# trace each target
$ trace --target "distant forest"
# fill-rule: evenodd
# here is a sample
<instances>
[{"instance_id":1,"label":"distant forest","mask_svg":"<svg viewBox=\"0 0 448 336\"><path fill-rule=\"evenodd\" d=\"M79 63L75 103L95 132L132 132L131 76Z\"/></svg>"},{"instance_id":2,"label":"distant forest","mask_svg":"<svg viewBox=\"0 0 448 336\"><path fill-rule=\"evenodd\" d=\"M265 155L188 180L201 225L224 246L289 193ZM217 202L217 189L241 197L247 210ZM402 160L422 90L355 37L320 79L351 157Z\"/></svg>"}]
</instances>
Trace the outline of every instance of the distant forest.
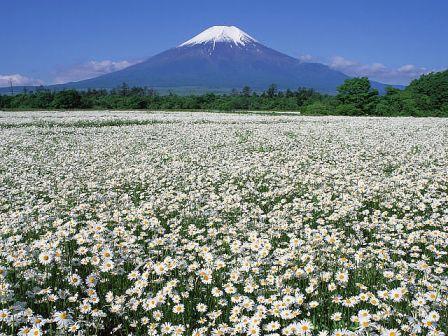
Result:
<instances>
[{"instance_id":1,"label":"distant forest","mask_svg":"<svg viewBox=\"0 0 448 336\"><path fill-rule=\"evenodd\" d=\"M311 89L304 88L282 91L278 90L275 84L271 85L267 90L261 93L253 92L250 87L245 87L241 90L234 90L228 94L220 94L208 93L200 95L178 95L174 94L160 95L154 89L140 88L131 88L124 84L114 90L88 90L84 91L68 90L53 92L44 88L38 88L32 92L25 92L13 95L0 95L0 109L17 110L24 110L43 109L47 110L72 109L110 109L114 110L133 109L162 110L191 110L248 111L299 111L305 115L346 115L361 116L365 115L386 116L427 116L448 117L448 71L433 73L424 75L410 83L404 90L388 87L384 95L380 95L378 91L372 88L367 77L347 79L345 83L338 87L338 93L333 96L321 94Z\"/></svg>"}]
</instances>

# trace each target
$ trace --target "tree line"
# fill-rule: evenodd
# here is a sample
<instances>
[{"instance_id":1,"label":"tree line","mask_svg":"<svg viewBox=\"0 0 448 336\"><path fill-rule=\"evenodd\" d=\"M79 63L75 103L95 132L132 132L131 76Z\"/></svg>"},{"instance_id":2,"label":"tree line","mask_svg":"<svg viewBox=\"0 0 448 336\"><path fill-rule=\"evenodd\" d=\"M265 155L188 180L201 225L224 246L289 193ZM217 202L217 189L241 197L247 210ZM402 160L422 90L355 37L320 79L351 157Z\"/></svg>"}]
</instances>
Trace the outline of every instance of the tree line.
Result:
<instances>
[{"instance_id":1,"label":"tree line","mask_svg":"<svg viewBox=\"0 0 448 336\"><path fill-rule=\"evenodd\" d=\"M360 116L365 115L388 116L433 116L448 117L448 71L427 74L411 82L405 89L401 90L388 86L384 95L380 95L378 91L372 88L369 80L365 77L347 79L338 89L338 93L334 96L322 94L307 88L300 88L296 90L278 90L275 83L263 92L254 92L247 86L240 90L234 90L230 93L224 94L207 93L198 95L179 95L173 93L162 95L152 89L134 87L130 88L125 83L116 89L110 90L97 90L93 89L84 91L66 90L56 92L43 88L39 88L32 92L25 92L14 95L0 95L0 109L15 109L19 110L34 109L137 109L162 110L209 110L232 111L242 110L259 111L299 111L303 114L312 115L349 115Z\"/></svg>"}]
</instances>

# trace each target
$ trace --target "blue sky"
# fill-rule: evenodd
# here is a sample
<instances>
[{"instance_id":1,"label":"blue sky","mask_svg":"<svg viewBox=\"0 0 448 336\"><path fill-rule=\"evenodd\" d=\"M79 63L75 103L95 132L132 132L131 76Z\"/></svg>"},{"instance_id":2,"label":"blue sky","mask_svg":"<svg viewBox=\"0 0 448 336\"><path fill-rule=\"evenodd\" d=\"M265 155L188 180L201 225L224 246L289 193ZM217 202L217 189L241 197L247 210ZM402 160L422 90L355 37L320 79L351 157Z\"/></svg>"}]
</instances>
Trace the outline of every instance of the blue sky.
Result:
<instances>
[{"instance_id":1,"label":"blue sky","mask_svg":"<svg viewBox=\"0 0 448 336\"><path fill-rule=\"evenodd\" d=\"M16 0L2 2L0 10L0 86L6 86L11 78L16 85L42 83L47 84L87 78L122 68L179 44L212 25L236 25L268 46L303 60L323 62L350 75L366 75L373 79L388 83L403 84L425 72L446 69L448 65L448 0L387 0L367 1L359 0L321 1L279 0L275 1L229 0L222 1L178 0L165 1L137 0L118 1L114 0Z\"/></svg>"}]
</instances>

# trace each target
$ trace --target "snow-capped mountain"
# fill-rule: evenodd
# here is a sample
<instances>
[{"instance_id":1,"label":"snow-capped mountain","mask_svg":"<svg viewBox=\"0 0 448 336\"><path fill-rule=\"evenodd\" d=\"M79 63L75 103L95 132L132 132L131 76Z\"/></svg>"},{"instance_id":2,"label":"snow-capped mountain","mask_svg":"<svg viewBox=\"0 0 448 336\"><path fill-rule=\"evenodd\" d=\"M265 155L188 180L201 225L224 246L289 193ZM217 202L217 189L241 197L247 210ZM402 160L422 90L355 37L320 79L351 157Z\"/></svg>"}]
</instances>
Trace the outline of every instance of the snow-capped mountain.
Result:
<instances>
[{"instance_id":1,"label":"snow-capped mountain","mask_svg":"<svg viewBox=\"0 0 448 336\"><path fill-rule=\"evenodd\" d=\"M245 46L247 44L259 42L245 32L234 26L214 26L207 29L186 42L182 43L179 47L210 43L217 44L215 43L225 42L237 45Z\"/></svg>"},{"instance_id":2,"label":"snow-capped mountain","mask_svg":"<svg viewBox=\"0 0 448 336\"><path fill-rule=\"evenodd\" d=\"M321 92L334 93L336 89L348 76L325 65L317 63L304 63L297 59L267 47L245 32L235 26L214 26L209 28L178 46L163 52L144 61L119 71L86 80L59 85L58 88L75 88L79 89L94 88L113 88L125 83L131 86L145 86L160 89L172 90L181 89L185 90L192 89L204 91L222 91L241 88L247 85L256 90L263 90L275 82L280 89L304 87L313 88Z\"/></svg>"}]
</instances>

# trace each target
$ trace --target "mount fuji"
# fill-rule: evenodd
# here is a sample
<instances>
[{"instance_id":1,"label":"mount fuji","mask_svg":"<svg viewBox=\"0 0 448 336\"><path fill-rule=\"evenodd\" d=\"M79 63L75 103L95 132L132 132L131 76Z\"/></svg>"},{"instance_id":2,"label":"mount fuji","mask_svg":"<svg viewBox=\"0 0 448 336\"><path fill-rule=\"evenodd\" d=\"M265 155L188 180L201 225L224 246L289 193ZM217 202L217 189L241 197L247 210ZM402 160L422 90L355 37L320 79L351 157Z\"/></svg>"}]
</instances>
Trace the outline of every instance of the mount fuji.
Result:
<instances>
[{"instance_id":1,"label":"mount fuji","mask_svg":"<svg viewBox=\"0 0 448 336\"><path fill-rule=\"evenodd\" d=\"M235 26L213 26L178 46L165 51L142 62L114 72L90 79L51 86L49 88L60 90L68 88L81 89L95 88L110 89L125 83L130 86L149 87L162 91L202 92L207 91L213 91L224 92L249 86L254 90L264 90L272 84L276 84L279 89L296 89L300 87L312 88L323 93L335 93L338 86L350 77L323 64L304 62L263 45L251 36ZM372 86L383 92L385 85L380 83L372 82Z\"/></svg>"}]
</instances>

